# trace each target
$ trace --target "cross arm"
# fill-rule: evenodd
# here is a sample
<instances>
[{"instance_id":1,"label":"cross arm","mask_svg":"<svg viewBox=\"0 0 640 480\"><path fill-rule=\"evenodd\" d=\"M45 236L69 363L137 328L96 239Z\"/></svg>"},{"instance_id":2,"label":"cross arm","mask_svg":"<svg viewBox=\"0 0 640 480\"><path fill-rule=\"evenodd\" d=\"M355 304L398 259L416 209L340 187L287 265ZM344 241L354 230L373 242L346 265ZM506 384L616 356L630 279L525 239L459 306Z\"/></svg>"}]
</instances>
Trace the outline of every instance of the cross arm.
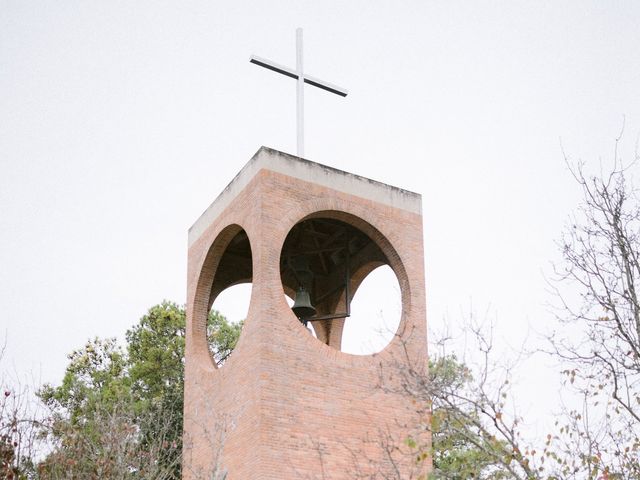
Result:
<instances>
[{"instance_id":1,"label":"cross arm","mask_svg":"<svg viewBox=\"0 0 640 480\"><path fill-rule=\"evenodd\" d=\"M296 70L290 68L260 57L253 55L250 58L250 62L257 65L287 76L294 79L298 79L298 74ZM303 80L306 83L341 96L346 97L348 93L346 89L318 79L308 75L304 75Z\"/></svg>"},{"instance_id":2,"label":"cross arm","mask_svg":"<svg viewBox=\"0 0 640 480\"><path fill-rule=\"evenodd\" d=\"M304 75L304 82L343 97L347 96L348 92L347 90L337 86L324 81L320 80L308 75Z\"/></svg>"},{"instance_id":3,"label":"cross arm","mask_svg":"<svg viewBox=\"0 0 640 480\"><path fill-rule=\"evenodd\" d=\"M258 56L252 55L250 58L250 62L257 65L268 69L287 76L298 80L298 75L295 70L285 66L276 63Z\"/></svg>"}]
</instances>

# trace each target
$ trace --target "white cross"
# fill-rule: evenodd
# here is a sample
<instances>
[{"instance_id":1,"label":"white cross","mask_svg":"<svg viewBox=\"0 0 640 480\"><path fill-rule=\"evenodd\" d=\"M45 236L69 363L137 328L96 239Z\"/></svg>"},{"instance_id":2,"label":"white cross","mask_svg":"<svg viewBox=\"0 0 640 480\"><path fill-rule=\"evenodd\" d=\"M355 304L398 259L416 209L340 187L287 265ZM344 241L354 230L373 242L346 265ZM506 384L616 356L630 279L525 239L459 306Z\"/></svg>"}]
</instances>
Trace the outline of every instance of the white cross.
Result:
<instances>
[{"instance_id":1,"label":"white cross","mask_svg":"<svg viewBox=\"0 0 640 480\"><path fill-rule=\"evenodd\" d=\"M302 28L296 29L296 69L294 70L271 61L254 55L250 56L250 62L282 74L297 80L297 157L304 157L304 136L303 132L304 116L304 83L306 83L336 94L344 97L348 94L347 90L303 73L303 39Z\"/></svg>"}]
</instances>

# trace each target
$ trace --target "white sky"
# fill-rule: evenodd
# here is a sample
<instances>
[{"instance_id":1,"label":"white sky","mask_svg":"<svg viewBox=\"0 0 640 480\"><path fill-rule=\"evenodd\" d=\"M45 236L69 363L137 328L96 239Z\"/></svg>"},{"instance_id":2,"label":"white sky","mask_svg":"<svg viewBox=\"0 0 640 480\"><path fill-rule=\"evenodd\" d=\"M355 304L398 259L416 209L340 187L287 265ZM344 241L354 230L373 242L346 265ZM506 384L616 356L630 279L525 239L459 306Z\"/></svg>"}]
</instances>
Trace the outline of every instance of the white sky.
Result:
<instances>
[{"instance_id":1,"label":"white sky","mask_svg":"<svg viewBox=\"0 0 640 480\"><path fill-rule=\"evenodd\" d=\"M553 327L544 277L558 253L554 243L579 194L564 164L560 143L572 158L582 158L596 168L600 159L610 159L616 137L626 115L623 157L631 157L640 128L640 2L592 2L321 1L59 1L0 0L0 332L8 338L7 368L39 374L44 381L60 381L68 353L92 336L122 336L150 306L166 298L182 303L185 298L187 229L261 145L295 153L295 81L248 63L251 53L291 66L295 64L295 27L305 29L305 71L350 90L346 100L311 87L306 88L306 155L309 159L423 194L429 323L439 328L445 317L456 323L471 308L481 316L488 310L496 323L496 341L517 347L528 332ZM522 375L521 387L534 417L557 405L553 372L540 359ZM539 342L532 332L528 344Z\"/></svg>"}]
</instances>

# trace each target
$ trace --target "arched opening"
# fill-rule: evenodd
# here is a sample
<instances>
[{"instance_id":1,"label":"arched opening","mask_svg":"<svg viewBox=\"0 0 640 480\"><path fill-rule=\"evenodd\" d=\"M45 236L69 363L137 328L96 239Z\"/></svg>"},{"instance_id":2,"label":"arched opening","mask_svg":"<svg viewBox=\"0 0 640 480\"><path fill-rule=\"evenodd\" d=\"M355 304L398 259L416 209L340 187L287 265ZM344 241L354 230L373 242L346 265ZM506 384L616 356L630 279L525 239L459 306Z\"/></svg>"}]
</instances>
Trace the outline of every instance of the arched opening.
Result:
<instances>
[{"instance_id":1,"label":"arched opening","mask_svg":"<svg viewBox=\"0 0 640 480\"><path fill-rule=\"evenodd\" d=\"M342 351L353 354L362 355L374 354L384 349L397 333L401 317L402 307L400 287L396 276L391 268L386 264L375 269L364 278L352 300L351 309L351 317L345 322L342 339Z\"/></svg>"},{"instance_id":2,"label":"arched opening","mask_svg":"<svg viewBox=\"0 0 640 480\"><path fill-rule=\"evenodd\" d=\"M374 282L367 281L365 290L360 294L361 285L371 272L390 263L382 248L373 240L372 236L383 237L367 224L370 235L347 221L318 214L308 217L297 223L288 234L282 248L280 262L281 278L285 295L295 300L289 305L302 324L313 327L318 340L336 349L355 354L370 354L382 350L390 341L397 330L401 315L400 286L392 269L388 267L381 272L391 273L391 282L374 281L380 274L372 275ZM398 315L388 319L386 326L394 331L391 335L381 337L380 321L375 318L367 318L369 309L360 308L366 304L374 305L397 295ZM347 349L343 348L345 324L355 323L347 329L349 336ZM365 335L359 343L353 336ZM393 309L386 305L383 309L390 313ZM345 214L340 214L342 218L348 219ZM353 303L357 293L358 302ZM387 342L381 345L383 337Z\"/></svg>"},{"instance_id":3,"label":"arched opening","mask_svg":"<svg viewBox=\"0 0 640 480\"><path fill-rule=\"evenodd\" d=\"M239 338L243 323L247 315L251 298L253 270L251 248L248 236L243 229L239 229L226 246L222 254L212 282L206 329L206 339L210 355L217 367L222 366L231 354Z\"/></svg>"}]
</instances>

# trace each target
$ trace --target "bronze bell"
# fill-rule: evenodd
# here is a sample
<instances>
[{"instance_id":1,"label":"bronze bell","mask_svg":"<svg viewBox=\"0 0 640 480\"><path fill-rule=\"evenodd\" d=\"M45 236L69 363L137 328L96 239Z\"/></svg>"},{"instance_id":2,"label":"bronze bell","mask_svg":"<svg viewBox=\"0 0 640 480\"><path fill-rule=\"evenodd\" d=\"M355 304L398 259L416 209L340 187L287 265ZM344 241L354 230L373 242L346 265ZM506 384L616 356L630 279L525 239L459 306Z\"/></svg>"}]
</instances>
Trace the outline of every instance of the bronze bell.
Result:
<instances>
[{"instance_id":1,"label":"bronze bell","mask_svg":"<svg viewBox=\"0 0 640 480\"><path fill-rule=\"evenodd\" d=\"M303 288L305 287L300 286L296 293L294 304L292 307L293 312L304 325L308 324L306 320L316 314L316 310L311 303L310 297L308 292Z\"/></svg>"}]
</instances>

